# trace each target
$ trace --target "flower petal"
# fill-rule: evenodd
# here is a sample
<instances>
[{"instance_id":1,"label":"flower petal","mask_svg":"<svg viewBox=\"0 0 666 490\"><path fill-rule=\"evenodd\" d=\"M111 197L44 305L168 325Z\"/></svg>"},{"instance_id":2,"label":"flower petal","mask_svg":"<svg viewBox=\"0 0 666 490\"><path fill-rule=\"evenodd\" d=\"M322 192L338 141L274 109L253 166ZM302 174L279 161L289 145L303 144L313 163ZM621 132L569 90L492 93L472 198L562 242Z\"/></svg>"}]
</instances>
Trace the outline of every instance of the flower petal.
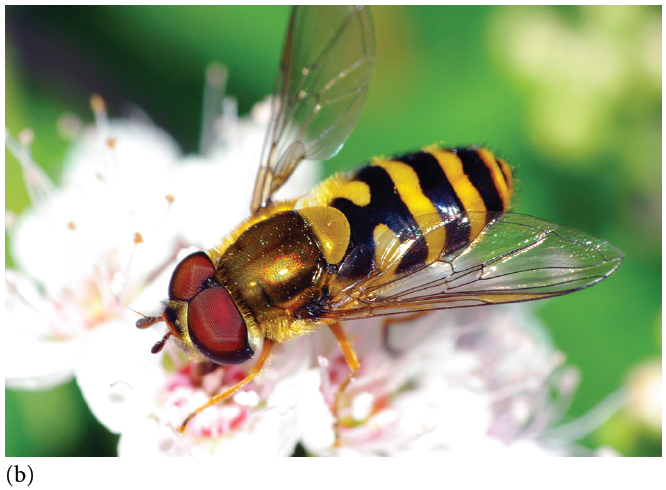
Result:
<instances>
[{"instance_id":1,"label":"flower petal","mask_svg":"<svg viewBox=\"0 0 666 490\"><path fill-rule=\"evenodd\" d=\"M155 399L165 377L158 356L150 355L150 348L159 337L157 332L143 332L130 328L125 322L117 321L96 329L87 340L83 354L76 368L76 379L85 400L96 418L112 432L119 433L139 420L147 417L153 409Z\"/></svg>"}]
</instances>

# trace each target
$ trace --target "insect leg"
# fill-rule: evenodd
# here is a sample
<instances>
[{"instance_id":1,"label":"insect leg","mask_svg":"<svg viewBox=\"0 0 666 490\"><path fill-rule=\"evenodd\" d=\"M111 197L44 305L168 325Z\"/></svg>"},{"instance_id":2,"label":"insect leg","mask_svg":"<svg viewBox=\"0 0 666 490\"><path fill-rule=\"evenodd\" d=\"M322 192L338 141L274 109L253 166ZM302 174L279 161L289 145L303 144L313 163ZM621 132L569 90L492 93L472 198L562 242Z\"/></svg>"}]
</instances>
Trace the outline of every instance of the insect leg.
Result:
<instances>
[{"instance_id":1,"label":"insect leg","mask_svg":"<svg viewBox=\"0 0 666 490\"><path fill-rule=\"evenodd\" d=\"M329 325L329 327L335 336L340 346L346 361L351 371L350 375L339 387L335 397L333 409L333 414L336 420L335 429L335 446L339 445L338 409L339 398L353 378L360 367L360 363L352 346L339 322Z\"/></svg>"},{"instance_id":2,"label":"insect leg","mask_svg":"<svg viewBox=\"0 0 666 490\"><path fill-rule=\"evenodd\" d=\"M207 408L229 397L245 385L260 373L267 359L274 344L273 340L265 339L264 342L262 352L256 363L246 377L238 383L224 392L214 396L207 402L188 415L181 425L176 429L182 434L183 434L189 422L197 415Z\"/></svg>"},{"instance_id":3,"label":"insect leg","mask_svg":"<svg viewBox=\"0 0 666 490\"><path fill-rule=\"evenodd\" d=\"M382 342L385 349L390 355L396 357L403 353L400 350L396 349L390 345L389 338L389 327L394 324L405 323L415 320L426 314L430 313L430 311L419 311L408 314L400 315L393 317L385 317L382 322L381 326L382 332Z\"/></svg>"}]
</instances>

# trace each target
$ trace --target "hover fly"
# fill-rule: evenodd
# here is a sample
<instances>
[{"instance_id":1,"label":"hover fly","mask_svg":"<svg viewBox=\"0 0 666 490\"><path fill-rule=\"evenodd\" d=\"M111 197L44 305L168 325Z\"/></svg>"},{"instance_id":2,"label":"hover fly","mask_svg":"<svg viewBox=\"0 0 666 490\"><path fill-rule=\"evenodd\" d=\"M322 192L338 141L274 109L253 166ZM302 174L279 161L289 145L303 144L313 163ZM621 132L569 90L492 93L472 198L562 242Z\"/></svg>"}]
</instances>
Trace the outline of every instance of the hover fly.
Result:
<instances>
[{"instance_id":1,"label":"hover fly","mask_svg":"<svg viewBox=\"0 0 666 490\"><path fill-rule=\"evenodd\" d=\"M388 159L376 159L354 171L332 176L300 199L278 202L271 199L302 161L325 160L336 155L358 121L366 99L373 69L375 48L371 14L367 7L331 6L298 6L292 10L272 104L272 114L256 179L250 216L211 250L190 254L173 271L163 314L138 320L139 329L164 321L169 332L152 349L158 353L170 337L194 360L226 365L244 363L260 352L259 358L247 377L191 413L178 429L181 433L196 414L236 392L260 372L274 345L308 333L319 325L327 325L335 336L352 373L338 391L338 397L361 365L339 322L345 320L442 309L527 301L570 293L597 283L615 271L624 257L621 250L609 242L534 217L507 212L514 191L511 167L481 147L445 149L437 145Z\"/></svg>"}]
</instances>

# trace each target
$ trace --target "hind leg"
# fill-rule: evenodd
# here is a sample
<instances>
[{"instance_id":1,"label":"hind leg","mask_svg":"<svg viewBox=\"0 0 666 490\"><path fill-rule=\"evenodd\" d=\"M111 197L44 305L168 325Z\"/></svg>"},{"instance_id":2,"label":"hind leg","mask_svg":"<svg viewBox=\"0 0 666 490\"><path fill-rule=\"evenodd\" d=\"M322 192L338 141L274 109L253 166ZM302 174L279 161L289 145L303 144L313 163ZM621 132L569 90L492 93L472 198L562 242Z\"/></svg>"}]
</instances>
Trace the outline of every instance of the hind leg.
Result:
<instances>
[{"instance_id":1,"label":"hind leg","mask_svg":"<svg viewBox=\"0 0 666 490\"><path fill-rule=\"evenodd\" d=\"M347 379L341 384L336 393L333 408L333 414L336 420L334 429L335 433L335 439L334 446L339 446L339 429L338 410L339 400L342 394L350 383L360 367L360 363L352 346L339 322L329 325L329 327L335 336L341 348L342 352L351 372Z\"/></svg>"}]
</instances>

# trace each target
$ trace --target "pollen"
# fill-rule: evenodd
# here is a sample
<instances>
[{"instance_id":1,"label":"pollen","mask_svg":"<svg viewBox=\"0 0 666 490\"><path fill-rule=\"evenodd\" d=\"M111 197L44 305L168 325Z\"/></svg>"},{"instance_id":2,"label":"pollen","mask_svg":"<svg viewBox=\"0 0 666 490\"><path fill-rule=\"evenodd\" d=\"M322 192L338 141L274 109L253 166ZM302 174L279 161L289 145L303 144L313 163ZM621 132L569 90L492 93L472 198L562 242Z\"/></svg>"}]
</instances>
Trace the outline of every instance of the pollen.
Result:
<instances>
[{"instance_id":1,"label":"pollen","mask_svg":"<svg viewBox=\"0 0 666 490\"><path fill-rule=\"evenodd\" d=\"M93 94L90 101L92 109L95 114L101 113L106 111L106 105L104 101L101 96L97 94Z\"/></svg>"}]
</instances>

